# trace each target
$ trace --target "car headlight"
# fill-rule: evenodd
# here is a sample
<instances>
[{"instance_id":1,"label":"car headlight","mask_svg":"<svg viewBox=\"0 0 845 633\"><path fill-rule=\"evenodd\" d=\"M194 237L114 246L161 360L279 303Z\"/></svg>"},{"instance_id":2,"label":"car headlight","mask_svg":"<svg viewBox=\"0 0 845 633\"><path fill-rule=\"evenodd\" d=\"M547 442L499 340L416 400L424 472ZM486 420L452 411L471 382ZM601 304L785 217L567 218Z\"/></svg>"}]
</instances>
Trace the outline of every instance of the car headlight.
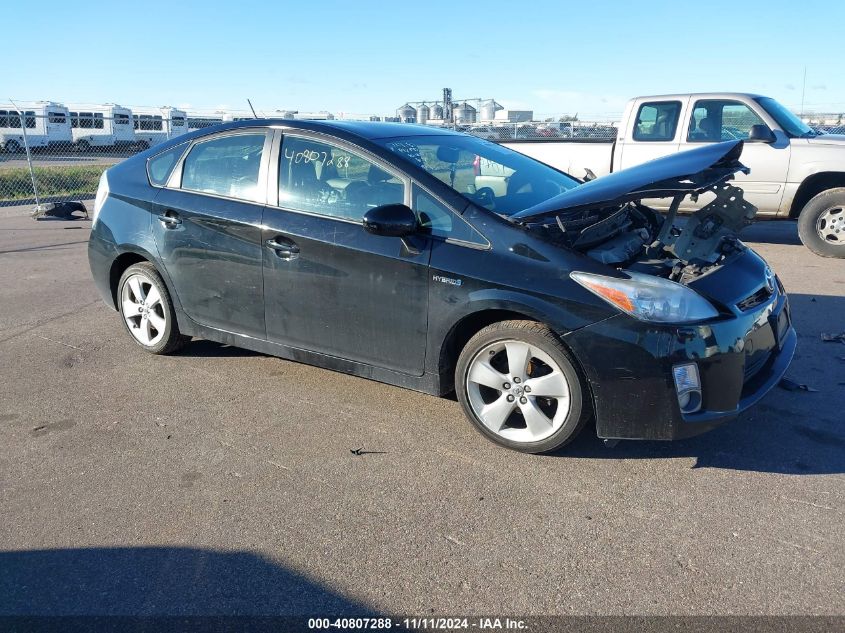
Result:
<instances>
[{"instance_id":1,"label":"car headlight","mask_svg":"<svg viewBox=\"0 0 845 633\"><path fill-rule=\"evenodd\" d=\"M92 221L92 226L96 221L104 203L109 193L109 187L108 183L107 172L104 171L99 181L99 185L96 194L93 208Z\"/></svg>"},{"instance_id":2,"label":"car headlight","mask_svg":"<svg viewBox=\"0 0 845 633\"><path fill-rule=\"evenodd\" d=\"M585 272L572 272L570 277L591 292L617 308L640 320L665 323L680 323L704 320L718 316L718 312L707 300L686 286L658 277L630 271L622 271L629 279L616 278Z\"/></svg>"}]
</instances>

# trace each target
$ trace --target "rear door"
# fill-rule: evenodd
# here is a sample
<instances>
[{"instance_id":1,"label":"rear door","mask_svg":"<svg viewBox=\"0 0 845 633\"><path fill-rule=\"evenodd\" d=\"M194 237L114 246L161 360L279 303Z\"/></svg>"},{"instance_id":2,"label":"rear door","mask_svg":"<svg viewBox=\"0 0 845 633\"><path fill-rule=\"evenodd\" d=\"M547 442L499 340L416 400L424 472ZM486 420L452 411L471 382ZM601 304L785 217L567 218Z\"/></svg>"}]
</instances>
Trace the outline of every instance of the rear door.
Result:
<instances>
[{"instance_id":1,"label":"rear door","mask_svg":"<svg viewBox=\"0 0 845 633\"><path fill-rule=\"evenodd\" d=\"M262 278L261 218L266 199L268 160L272 134L267 130L259 128L238 130L203 138L193 143L155 199L153 228L160 257L186 314L199 324L263 339L265 335ZM151 178L155 166L151 158Z\"/></svg>"},{"instance_id":2,"label":"rear door","mask_svg":"<svg viewBox=\"0 0 845 633\"><path fill-rule=\"evenodd\" d=\"M423 374L427 330L429 238L422 235L403 239L373 235L364 231L361 220L368 209L387 203L409 203L409 181L402 173L359 148L331 137L298 131L283 135L279 130L274 147L270 200L263 217L263 250L266 327L269 340L291 346L414 375Z\"/></svg>"}]
</instances>

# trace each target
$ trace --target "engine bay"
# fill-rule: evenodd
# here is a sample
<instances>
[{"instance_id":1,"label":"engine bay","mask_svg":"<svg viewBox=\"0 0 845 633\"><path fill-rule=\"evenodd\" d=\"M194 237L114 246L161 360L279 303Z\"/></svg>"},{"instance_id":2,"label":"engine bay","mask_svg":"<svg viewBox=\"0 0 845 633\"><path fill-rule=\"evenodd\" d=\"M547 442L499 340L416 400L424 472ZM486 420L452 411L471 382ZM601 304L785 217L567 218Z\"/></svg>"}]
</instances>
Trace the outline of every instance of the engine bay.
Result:
<instances>
[{"instance_id":1,"label":"engine bay","mask_svg":"<svg viewBox=\"0 0 845 633\"><path fill-rule=\"evenodd\" d=\"M732 255L746 248L738 238L739 231L750 223L758 209L745 200L741 189L724 181L705 190L715 195L714 199L689 216L678 219L678 209L687 193L676 195L667 214L663 214L639 201L626 202L620 205L563 212L532 226L541 229L550 240L581 252L602 263L621 269L625 268L663 277L679 283L686 283L720 266ZM691 193L692 200L696 201L699 194Z\"/></svg>"}]
</instances>

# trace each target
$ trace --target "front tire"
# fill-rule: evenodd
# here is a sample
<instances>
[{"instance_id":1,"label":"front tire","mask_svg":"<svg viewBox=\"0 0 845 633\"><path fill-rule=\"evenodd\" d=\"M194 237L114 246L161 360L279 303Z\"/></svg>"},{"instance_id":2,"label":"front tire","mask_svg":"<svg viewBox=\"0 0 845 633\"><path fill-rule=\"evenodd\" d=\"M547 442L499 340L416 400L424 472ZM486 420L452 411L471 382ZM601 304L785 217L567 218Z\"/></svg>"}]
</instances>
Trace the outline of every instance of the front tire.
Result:
<instances>
[{"instance_id":1,"label":"front tire","mask_svg":"<svg viewBox=\"0 0 845 633\"><path fill-rule=\"evenodd\" d=\"M21 145L15 140L11 140L6 143L5 147L5 151L10 154L15 154L20 153L21 149Z\"/></svg>"},{"instance_id":2,"label":"front tire","mask_svg":"<svg viewBox=\"0 0 845 633\"><path fill-rule=\"evenodd\" d=\"M835 188L823 192L812 198L801 211L798 220L798 228L799 236L803 244L819 256L835 258L845 258L845 188Z\"/></svg>"},{"instance_id":3,"label":"front tire","mask_svg":"<svg viewBox=\"0 0 845 633\"><path fill-rule=\"evenodd\" d=\"M160 275L153 265L148 262L141 262L128 267L121 277L118 286L118 304L123 323L133 340L146 351L155 354L167 354L177 351L191 339L180 334L173 306L166 287Z\"/></svg>"},{"instance_id":4,"label":"front tire","mask_svg":"<svg viewBox=\"0 0 845 633\"><path fill-rule=\"evenodd\" d=\"M574 439L586 423L591 409L584 404L584 383L569 352L552 332L542 324L530 321L502 321L481 330L468 341L458 359L455 376L456 393L467 417L484 436L502 446L527 453L542 453L560 448Z\"/></svg>"}]
</instances>

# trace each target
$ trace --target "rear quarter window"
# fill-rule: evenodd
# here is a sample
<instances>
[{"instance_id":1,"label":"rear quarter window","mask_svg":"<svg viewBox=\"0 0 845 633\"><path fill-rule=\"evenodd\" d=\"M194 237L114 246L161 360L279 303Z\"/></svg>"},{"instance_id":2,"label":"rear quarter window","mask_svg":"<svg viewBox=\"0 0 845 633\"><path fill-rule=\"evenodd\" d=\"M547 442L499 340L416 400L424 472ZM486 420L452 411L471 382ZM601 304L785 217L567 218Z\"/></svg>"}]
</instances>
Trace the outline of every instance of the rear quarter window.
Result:
<instances>
[{"instance_id":1,"label":"rear quarter window","mask_svg":"<svg viewBox=\"0 0 845 633\"><path fill-rule=\"evenodd\" d=\"M147 165L148 176L151 183L156 186L164 186L173 170L174 167L186 149L188 143L183 143L168 150L149 159Z\"/></svg>"},{"instance_id":2,"label":"rear quarter window","mask_svg":"<svg viewBox=\"0 0 845 633\"><path fill-rule=\"evenodd\" d=\"M664 102L651 102L641 104L638 110L633 131L633 137L634 141L649 142L673 141L675 137L682 103L678 101L666 101Z\"/></svg>"}]
</instances>

